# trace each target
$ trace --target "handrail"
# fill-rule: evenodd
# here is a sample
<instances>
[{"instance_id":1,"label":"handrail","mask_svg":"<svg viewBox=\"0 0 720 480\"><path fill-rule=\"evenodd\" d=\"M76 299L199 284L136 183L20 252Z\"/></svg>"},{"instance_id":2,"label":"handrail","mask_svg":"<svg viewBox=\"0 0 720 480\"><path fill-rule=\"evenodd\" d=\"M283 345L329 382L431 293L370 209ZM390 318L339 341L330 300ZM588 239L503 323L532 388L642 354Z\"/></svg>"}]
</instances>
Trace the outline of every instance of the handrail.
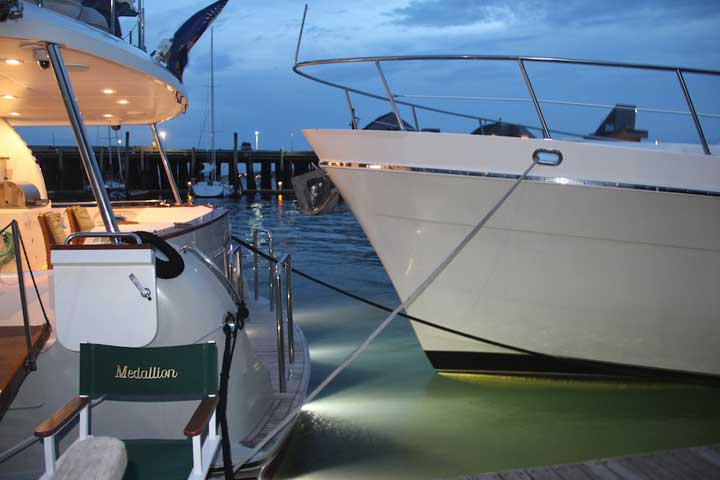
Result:
<instances>
[{"instance_id":1,"label":"handrail","mask_svg":"<svg viewBox=\"0 0 720 480\"><path fill-rule=\"evenodd\" d=\"M286 253L279 258L275 264L277 270L282 264L285 275L286 291L285 301L286 305L286 313L288 328L288 351L289 363L294 363L294 334L293 330L294 326L293 311L292 271L291 255ZM276 275L277 283L277 291L276 300L278 311L282 310L282 292L281 283Z\"/></svg>"},{"instance_id":2,"label":"handrail","mask_svg":"<svg viewBox=\"0 0 720 480\"><path fill-rule=\"evenodd\" d=\"M205 253L191 245L187 244L180 248L180 252L184 254L191 253L201 260L202 262L218 280L237 305L241 304L242 300L231 283L220 269Z\"/></svg>"},{"instance_id":3,"label":"handrail","mask_svg":"<svg viewBox=\"0 0 720 480\"><path fill-rule=\"evenodd\" d=\"M75 232L68 235L64 243L66 245L71 245L73 240L77 238L109 238L112 240L125 238L134 240L138 244L143 243L140 237L137 233L131 232Z\"/></svg>"},{"instance_id":4,"label":"handrail","mask_svg":"<svg viewBox=\"0 0 720 480\"><path fill-rule=\"evenodd\" d=\"M232 249L231 258L241 258L240 249L244 247L251 251L255 258L254 270L257 275L257 257L261 254L269 263L271 276L271 296L268 303L275 306L270 310L275 311L276 321L278 356L279 384L281 392L285 392L286 377L289 373L285 367L285 328L283 320L283 281L281 271L281 266L285 277L285 307L287 327L287 341L288 361L291 365L295 362L292 274L293 272L291 255L286 253L277 258L273 257L272 253L268 254L262 253L255 244L251 245L233 236L238 245ZM242 264L240 262L234 270L238 273L242 286ZM257 229L255 231L270 234L267 230ZM255 289L257 293L257 282Z\"/></svg>"},{"instance_id":5,"label":"handrail","mask_svg":"<svg viewBox=\"0 0 720 480\"><path fill-rule=\"evenodd\" d=\"M321 78L303 71L304 68L321 65L358 63L374 63L378 69L381 81L387 93L389 93L380 65L383 62L423 61L452 61L465 60L514 62L519 65L543 132L544 138L550 138L550 132L567 133L549 129L547 125L540 104L544 102L536 97L524 65L528 62L620 68L642 70L673 72L677 77L705 154L711 154L698 114L695 109L690 92L684 80L683 74L696 74L720 76L720 71L696 68L642 64L547 57L501 55L411 55L407 56L378 56L352 57L294 62L293 71L298 75L319 83L344 90L352 118L355 118L349 100L349 92L380 100L390 102L395 114L396 105L404 105L413 109L414 117L416 109L466 118L472 118L480 121L493 120L457 112L430 107L422 104L399 100L403 95L394 94L386 97ZM403 129L402 121L398 120L399 129Z\"/></svg>"},{"instance_id":6,"label":"handrail","mask_svg":"<svg viewBox=\"0 0 720 480\"><path fill-rule=\"evenodd\" d=\"M245 295L245 289L242 271L242 258L241 245L238 245L232 248L229 258L230 265L228 265L228 272L230 276L229 280L233 283L236 290L242 301L244 301Z\"/></svg>"},{"instance_id":7,"label":"handrail","mask_svg":"<svg viewBox=\"0 0 720 480\"><path fill-rule=\"evenodd\" d=\"M167 201L158 199L149 199L147 200L122 200L110 201L111 205L116 206L150 205L171 206ZM53 202L53 206L58 207L81 206L97 206L97 201L85 201L83 202Z\"/></svg>"},{"instance_id":8,"label":"handrail","mask_svg":"<svg viewBox=\"0 0 720 480\"><path fill-rule=\"evenodd\" d=\"M22 258L20 254L20 233L17 221L13 220L11 223L11 227L14 245L14 251L18 280L19 293L20 297L24 331L28 356L26 365L30 370L34 371L36 367L35 359L33 358L32 337L29 320L28 308L26 294L25 290L24 275L22 263Z\"/></svg>"},{"instance_id":9,"label":"handrail","mask_svg":"<svg viewBox=\"0 0 720 480\"><path fill-rule=\"evenodd\" d=\"M278 354L278 366L279 390L282 394L286 392L286 377L284 339L284 327L282 315L282 281L280 273L280 263L275 261L272 265L273 280L275 284L275 297L270 299L270 303L276 302L275 310L276 316L277 348Z\"/></svg>"},{"instance_id":10,"label":"handrail","mask_svg":"<svg viewBox=\"0 0 720 480\"><path fill-rule=\"evenodd\" d=\"M252 232L253 234L253 245L255 250L253 253L254 288L254 297L256 301L259 299L259 261L257 252L258 250L258 238L259 234L264 234L268 240L268 254L271 258L273 255L273 245L272 234L268 230L255 228ZM268 268L269 276L269 297L270 299L274 298L273 291L273 275L272 268L269 264ZM270 300L270 311L273 311L273 302Z\"/></svg>"},{"instance_id":11,"label":"handrail","mask_svg":"<svg viewBox=\"0 0 720 480\"><path fill-rule=\"evenodd\" d=\"M13 255L15 259L22 315L23 319L24 334L26 342L27 352L27 358L25 362L25 367L30 371L34 371L37 369L36 360L33 353L32 334L30 326L22 260L21 249L28 267L28 269L41 310L45 319L46 326L49 327L50 323L31 267L28 255L23 242L18 223L14 218L11 222L0 230L0 235L10 229L13 242Z\"/></svg>"}]
</instances>

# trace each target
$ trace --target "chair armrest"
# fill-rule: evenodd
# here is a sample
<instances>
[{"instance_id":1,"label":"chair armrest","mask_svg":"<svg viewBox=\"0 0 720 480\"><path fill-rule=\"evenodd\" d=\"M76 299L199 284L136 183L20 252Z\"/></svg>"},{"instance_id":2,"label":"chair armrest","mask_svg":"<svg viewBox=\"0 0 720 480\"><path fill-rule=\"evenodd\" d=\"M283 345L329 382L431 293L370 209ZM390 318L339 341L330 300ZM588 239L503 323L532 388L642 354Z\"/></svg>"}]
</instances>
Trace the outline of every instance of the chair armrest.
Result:
<instances>
[{"instance_id":1,"label":"chair armrest","mask_svg":"<svg viewBox=\"0 0 720 480\"><path fill-rule=\"evenodd\" d=\"M205 397L198 406L184 430L184 434L188 437L200 435L209 422L218 404L218 396L212 397Z\"/></svg>"},{"instance_id":2,"label":"chair armrest","mask_svg":"<svg viewBox=\"0 0 720 480\"><path fill-rule=\"evenodd\" d=\"M35 436L42 438L54 435L56 433L69 421L73 418L85 407L89 404L90 399L87 397L75 397L68 402L60 409L34 430Z\"/></svg>"}]
</instances>

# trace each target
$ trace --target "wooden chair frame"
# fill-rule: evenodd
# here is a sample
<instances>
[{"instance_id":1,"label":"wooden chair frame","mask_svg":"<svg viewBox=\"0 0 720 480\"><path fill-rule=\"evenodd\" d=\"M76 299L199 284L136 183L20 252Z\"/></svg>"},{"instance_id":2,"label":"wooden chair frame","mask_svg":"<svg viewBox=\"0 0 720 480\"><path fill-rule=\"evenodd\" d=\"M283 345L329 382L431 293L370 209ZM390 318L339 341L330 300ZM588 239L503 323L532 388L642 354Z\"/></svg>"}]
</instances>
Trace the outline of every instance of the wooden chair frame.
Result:
<instances>
[{"instance_id":1,"label":"wooden chair frame","mask_svg":"<svg viewBox=\"0 0 720 480\"><path fill-rule=\"evenodd\" d=\"M219 398L215 395L208 395L202 399L183 430L185 436L192 439L193 467L187 479L192 480L200 480L206 478L212 463L219 450L221 443L217 432L216 411ZM81 395L73 398L33 431L36 436L43 439L45 472L40 480L49 480L54 478L57 457L56 448L56 435L61 432L75 417L79 416L79 436L74 443L91 437L90 422L91 399L87 396ZM205 442L202 442L202 435L206 428L209 430Z\"/></svg>"}]
</instances>

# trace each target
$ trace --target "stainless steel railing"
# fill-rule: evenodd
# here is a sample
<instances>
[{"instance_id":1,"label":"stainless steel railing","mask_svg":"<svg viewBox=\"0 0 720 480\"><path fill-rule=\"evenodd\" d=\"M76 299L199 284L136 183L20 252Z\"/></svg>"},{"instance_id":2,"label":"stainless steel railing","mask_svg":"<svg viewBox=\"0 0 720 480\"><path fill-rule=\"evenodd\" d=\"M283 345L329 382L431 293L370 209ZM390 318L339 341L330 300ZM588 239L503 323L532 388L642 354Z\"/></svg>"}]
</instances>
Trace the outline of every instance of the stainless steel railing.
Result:
<instances>
[{"instance_id":1,"label":"stainless steel railing","mask_svg":"<svg viewBox=\"0 0 720 480\"><path fill-rule=\"evenodd\" d=\"M260 234L264 234L267 238L268 242L268 256L273 258L273 241L271 232L263 229L253 229L252 233L253 237L253 245L254 249L253 256L254 293L254 295L256 302L259 298L259 271L258 238ZM269 299L274 298L273 289L273 277L272 266L268 264L269 286ZM270 311L273 311L273 303L271 300L270 305Z\"/></svg>"},{"instance_id":2,"label":"stainless steel railing","mask_svg":"<svg viewBox=\"0 0 720 480\"><path fill-rule=\"evenodd\" d=\"M29 371L34 371L37 369L36 360L33 349L33 345L26 292L23 265L23 253L28 266L28 270L47 326L49 326L49 320L29 262L29 259L23 243L17 220L12 220L10 223L0 230L0 236L9 229L13 244L12 249L12 255L15 260L21 309L23 320L23 329L27 351L27 356L24 367Z\"/></svg>"},{"instance_id":3,"label":"stainless steel railing","mask_svg":"<svg viewBox=\"0 0 720 480\"><path fill-rule=\"evenodd\" d=\"M474 115L429 106L400 99L413 97L392 91L381 67L383 63L414 61L495 61L513 62L517 64L524 81L543 133L543 138L550 138L553 132L576 136L586 136L550 129L545 119L541 104L553 102L538 99L525 65L529 63L562 64L671 72L676 75L688 108L688 112L682 112L691 116L705 155L711 154L701 122L685 79L685 74L694 74L720 77L720 71L704 69L618 62L609 62L543 57L492 55L418 55L414 56L383 56L344 58L298 62L296 57L293 71L299 75L322 84L343 90L351 118L352 127L357 128L355 113L349 93L389 102L401 130L405 129L404 123L400 117L397 105L411 107L417 128L418 126L416 110L420 110L476 120L481 122L494 120ZM386 96L380 95L321 78L302 70L312 66L336 64L353 64L356 63L374 63ZM302 33L301 28L296 55L299 50ZM702 116L716 116L711 114Z\"/></svg>"},{"instance_id":4,"label":"stainless steel railing","mask_svg":"<svg viewBox=\"0 0 720 480\"><path fill-rule=\"evenodd\" d=\"M237 304L241 303L241 298L233 285L222 270L214 263L210 257L200 250L191 245L185 245L180 248L180 252L184 254L188 253L192 254L202 261L202 262L211 273L215 276L226 291Z\"/></svg>"},{"instance_id":5,"label":"stainless steel railing","mask_svg":"<svg viewBox=\"0 0 720 480\"><path fill-rule=\"evenodd\" d=\"M294 338L293 297L292 274L292 260L290 254L284 254L276 259L272 255L273 249L271 232L263 229L253 229L253 250L252 248L255 299L259 299L259 262L258 237L261 233L268 237L269 290L270 294L269 298L270 310L275 312L278 358L278 370L280 391L285 393L287 379L289 372L286 366L286 349L288 363L292 365L295 361ZM243 299L245 289L242 271L242 245L237 245L231 251L228 271L229 279L239 296Z\"/></svg>"}]
</instances>

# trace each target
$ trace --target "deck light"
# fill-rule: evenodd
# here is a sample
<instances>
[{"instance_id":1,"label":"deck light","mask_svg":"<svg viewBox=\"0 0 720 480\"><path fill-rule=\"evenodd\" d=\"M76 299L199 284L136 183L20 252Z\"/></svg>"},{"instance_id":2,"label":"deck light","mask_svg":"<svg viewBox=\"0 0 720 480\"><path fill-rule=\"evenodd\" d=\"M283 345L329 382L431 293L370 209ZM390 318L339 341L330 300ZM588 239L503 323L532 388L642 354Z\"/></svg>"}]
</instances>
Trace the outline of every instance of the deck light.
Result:
<instances>
[{"instance_id":1,"label":"deck light","mask_svg":"<svg viewBox=\"0 0 720 480\"><path fill-rule=\"evenodd\" d=\"M127 99L121 99L116 102L117 103L122 105L126 105L130 103L129 102Z\"/></svg>"},{"instance_id":2,"label":"deck light","mask_svg":"<svg viewBox=\"0 0 720 480\"><path fill-rule=\"evenodd\" d=\"M111 114L103 114L102 116L105 118L111 118L114 116Z\"/></svg>"},{"instance_id":3,"label":"deck light","mask_svg":"<svg viewBox=\"0 0 720 480\"><path fill-rule=\"evenodd\" d=\"M168 133L164 130L160 130L159 135L162 140L165 141L167 134Z\"/></svg>"},{"instance_id":4,"label":"deck light","mask_svg":"<svg viewBox=\"0 0 720 480\"><path fill-rule=\"evenodd\" d=\"M7 58L3 60L5 64L10 65L17 66L15 65L20 65L24 62L23 61L18 59L12 58Z\"/></svg>"},{"instance_id":5,"label":"deck light","mask_svg":"<svg viewBox=\"0 0 720 480\"><path fill-rule=\"evenodd\" d=\"M16 112L11 112L10 115L16 117L20 116L20 113Z\"/></svg>"},{"instance_id":6,"label":"deck light","mask_svg":"<svg viewBox=\"0 0 720 480\"><path fill-rule=\"evenodd\" d=\"M106 88L101 91L103 94L110 95L115 94L116 92L115 90L108 88Z\"/></svg>"},{"instance_id":7,"label":"deck light","mask_svg":"<svg viewBox=\"0 0 720 480\"><path fill-rule=\"evenodd\" d=\"M10 94L6 94L2 96L2 98L8 100L12 100L16 99L16 97Z\"/></svg>"}]
</instances>

